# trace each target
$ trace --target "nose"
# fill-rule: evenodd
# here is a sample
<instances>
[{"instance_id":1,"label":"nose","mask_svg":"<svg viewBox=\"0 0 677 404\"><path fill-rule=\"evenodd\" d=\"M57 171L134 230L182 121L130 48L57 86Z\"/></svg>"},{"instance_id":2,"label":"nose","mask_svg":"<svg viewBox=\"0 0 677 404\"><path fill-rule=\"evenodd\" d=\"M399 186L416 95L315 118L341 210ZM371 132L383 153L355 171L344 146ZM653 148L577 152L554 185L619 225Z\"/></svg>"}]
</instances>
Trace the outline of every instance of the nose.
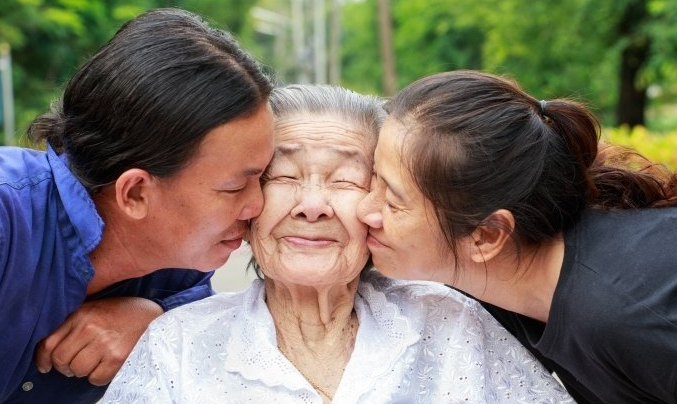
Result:
<instances>
[{"instance_id":1,"label":"nose","mask_svg":"<svg viewBox=\"0 0 677 404\"><path fill-rule=\"evenodd\" d=\"M317 184L306 184L297 188L296 193L296 204L292 209L290 213L293 218L304 218L311 223L325 218L332 218L334 215L334 210L330 203L330 191L321 185Z\"/></svg>"},{"instance_id":2,"label":"nose","mask_svg":"<svg viewBox=\"0 0 677 404\"><path fill-rule=\"evenodd\" d=\"M379 189L375 186L365 198L360 201L357 207L357 216L360 221L373 228L380 228L383 226L382 215L382 209L384 201Z\"/></svg>"},{"instance_id":3,"label":"nose","mask_svg":"<svg viewBox=\"0 0 677 404\"><path fill-rule=\"evenodd\" d=\"M246 202L240 212L238 219L244 221L249 220L258 216L262 212L264 201L263 195L260 183L257 178L253 183L248 192Z\"/></svg>"}]
</instances>

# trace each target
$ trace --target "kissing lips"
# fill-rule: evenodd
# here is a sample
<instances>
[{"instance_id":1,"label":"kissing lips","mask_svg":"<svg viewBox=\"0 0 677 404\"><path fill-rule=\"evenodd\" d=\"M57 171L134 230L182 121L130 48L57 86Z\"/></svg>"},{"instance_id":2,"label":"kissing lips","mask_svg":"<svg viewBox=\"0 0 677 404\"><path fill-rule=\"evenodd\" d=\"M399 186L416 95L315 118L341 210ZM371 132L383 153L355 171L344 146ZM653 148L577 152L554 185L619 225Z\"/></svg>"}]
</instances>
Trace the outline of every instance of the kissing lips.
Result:
<instances>
[{"instance_id":1,"label":"kissing lips","mask_svg":"<svg viewBox=\"0 0 677 404\"><path fill-rule=\"evenodd\" d=\"M238 249L241 245L243 240L244 234L239 234L234 237L227 239L221 241L221 244L234 251L234 250Z\"/></svg>"},{"instance_id":2,"label":"kissing lips","mask_svg":"<svg viewBox=\"0 0 677 404\"><path fill-rule=\"evenodd\" d=\"M382 243L375 237L370 232L367 237L367 244L369 248L382 248L387 247Z\"/></svg>"}]
</instances>

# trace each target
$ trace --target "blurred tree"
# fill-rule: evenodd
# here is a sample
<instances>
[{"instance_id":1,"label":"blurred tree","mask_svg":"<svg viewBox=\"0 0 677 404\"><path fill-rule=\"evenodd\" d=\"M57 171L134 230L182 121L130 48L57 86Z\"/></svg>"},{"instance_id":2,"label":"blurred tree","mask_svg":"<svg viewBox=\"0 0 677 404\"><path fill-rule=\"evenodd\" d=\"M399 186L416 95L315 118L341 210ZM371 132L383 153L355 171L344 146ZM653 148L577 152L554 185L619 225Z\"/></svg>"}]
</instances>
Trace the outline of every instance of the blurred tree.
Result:
<instances>
[{"instance_id":1,"label":"blurred tree","mask_svg":"<svg viewBox=\"0 0 677 404\"><path fill-rule=\"evenodd\" d=\"M572 97L589 103L606 124L644 124L646 111L651 102L648 91L651 86L654 95L663 95L658 101L673 99L677 93L677 0L565 0L554 2L538 2L519 0L391 0L394 26L394 38L399 88L419 77L433 72L462 68L481 69L514 77L530 92L544 99L565 96ZM378 54L376 7L374 1L348 1L344 6L343 84L362 91L384 92L379 83L382 75Z\"/></svg>"},{"instance_id":2,"label":"blurred tree","mask_svg":"<svg viewBox=\"0 0 677 404\"><path fill-rule=\"evenodd\" d=\"M644 123L646 110L657 111L656 105L673 102L677 91L677 0L563 0L554 2L515 0L390 0L397 89L422 76L440 71L465 68L486 70L514 77L530 92L541 98L568 96L588 102L605 123ZM0 0L0 40L12 45L14 85L16 96L17 127L21 131L32 117L46 109L81 62L107 40L124 21L151 7L181 7L205 16L212 24L229 30L266 64L273 66L282 82L292 82L308 76L312 59L311 39L314 34L309 25L299 37L298 14L310 18L309 0ZM363 92L383 94L383 71L379 54L377 2L372 0L342 0L341 54L341 85ZM261 30L250 11L254 5L280 17L273 30Z\"/></svg>"},{"instance_id":3,"label":"blurred tree","mask_svg":"<svg viewBox=\"0 0 677 404\"><path fill-rule=\"evenodd\" d=\"M375 94L383 94L381 78L383 74L380 64L380 58L378 36L378 23L376 2L348 2L344 5L343 14L342 56L342 71L341 84L356 91Z\"/></svg>"},{"instance_id":4,"label":"blurred tree","mask_svg":"<svg viewBox=\"0 0 677 404\"><path fill-rule=\"evenodd\" d=\"M246 20L250 9L256 2L256 0L154 0L154 7L178 7L193 12L202 16L216 27L226 30L238 35L242 32Z\"/></svg>"},{"instance_id":5,"label":"blurred tree","mask_svg":"<svg viewBox=\"0 0 677 404\"><path fill-rule=\"evenodd\" d=\"M143 0L3 0L3 6L0 10L0 37L12 45L13 68L15 100L17 115L17 130L21 133L33 117L47 109L51 101L58 97L62 87L80 63L106 41L117 29L121 23L144 10L151 2Z\"/></svg>"},{"instance_id":6,"label":"blurred tree","mask_svg":"<svg viewBox=\"0 0 677 404\"><path fill-rule=\"evenodd\" d=\"M463 10L463 23L479 29L485 36L482 51L485 69L514 76L530 91L545 98L565 95L583 99L599 109L598 114L608 123L636 125L645 123L645 112L647 104L647 89L651 83L673 94L677 65L677 2L670 0L570 0L555 2L528 2L521 0L457 0L454 5Z\"/></svg>"},{"instance_id":7,"label":"blurred tree","mask_svg":"<svg viewBox=\"0 0 677 404\"><path fill-rule=\"evenodd\" d=\"M616 125L626 124L630 126L645 125L645 110L647 102L647 85L639 80L640 71L646 65L649 58L652 38L642 26L651 22L646 0L635 0L628 2L619 19L617 29L617 37L626 39L621 49L618 79L619 79L619 94L616 109Z\"/></svg>"},{"instance_id":8,"label":"blurred tree","mask_svg":"<svg viewBox=\"0 0 677 404\"><path fill-rule=\"evenodd\" d=\"M459 21L464 17L462 10L449 0L430 0L424 1L402 0L390 0L394 36L393 40L397 75L397 88L401 88L419 77L436 72L462 68L481 69L481 48L483 36L477 28ZM372 1L348 1L344 7L342 84L359 91L383 94L382 81L383 72L379 54L377 4Z\"/></svg>"},{"instance_id":9,"label":"blurred tree","mask_svg":"<svg viewBox=\"0 0 677 404\"><path fill-rule=\"evenodd\" d=\"M82 62L90 56L111 37L123 23L148 9L158 7L180 7L202 15L216 26L236 32L242 28L243 18L255 0L231 0L226 4L222 0L2 0L0 11L0 41L8 42L12 48L15 100L17 115L17 130L22 134L32 118L48 109L50 103L59 96L66 82Z\"/></svg>"},{"instance_id":10,"label":"blurred tree","mask_svg":"<svg viewBox=\"0 0 677 404\"><path fill-rule=\"evenodd\" d=\"M383 72L382 77L384 95L390 97L394 96L396 92L396 77L395 60L392 42L392 16L390 10L390 0L378 0L379 41L379 45L381 57L381 64Z\"/></svg>"},{"instance_id":11,"label":"blurred tree","mask_svg":"<svg viewBox=\"0 0 677 404\"><path fill-rule=\"evenodd\" d=\"M395 24L395 50L397 61L398 83L400 88L420 77L437 72L459 69L482 69L481 48L484 36L478 28L470 24L465 24L466 11L456 5L456 0L439 0L419 1L393 0L392 10Z\"/></svg>"}]
</instances>

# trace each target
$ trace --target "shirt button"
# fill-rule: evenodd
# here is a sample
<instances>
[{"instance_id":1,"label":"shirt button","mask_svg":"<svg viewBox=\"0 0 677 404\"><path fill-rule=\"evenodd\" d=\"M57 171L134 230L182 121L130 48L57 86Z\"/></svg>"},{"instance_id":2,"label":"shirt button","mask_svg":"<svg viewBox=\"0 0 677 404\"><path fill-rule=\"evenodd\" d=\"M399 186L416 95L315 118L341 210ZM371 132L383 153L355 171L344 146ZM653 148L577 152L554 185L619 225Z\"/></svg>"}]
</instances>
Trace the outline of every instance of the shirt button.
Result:
<instances>
[{"instance_id":1,"label":"shirt button","mask_svg":"<svg viewBox=\"0 0 677 404\"><path fill-rule=\"evenodd\" d=\"M22 390L26 392L27 392L33 389L34 385L33 382L29 381L22 383Z\"/></svg>"}]
</instances>

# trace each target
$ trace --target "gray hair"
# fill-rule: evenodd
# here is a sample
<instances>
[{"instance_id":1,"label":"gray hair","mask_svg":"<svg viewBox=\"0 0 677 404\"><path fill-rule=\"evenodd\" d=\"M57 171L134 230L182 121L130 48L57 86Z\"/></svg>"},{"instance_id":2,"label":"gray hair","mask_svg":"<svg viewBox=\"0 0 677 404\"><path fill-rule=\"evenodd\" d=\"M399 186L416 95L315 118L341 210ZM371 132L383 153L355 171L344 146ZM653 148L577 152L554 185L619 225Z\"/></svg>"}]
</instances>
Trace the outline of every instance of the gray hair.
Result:
<instances>
[{"instance_id":1,"label":"gray hair","mask_svg":"<svg viewBox=\"0 0 677 404\"><path fill-rule=\"evenodd\" d=\"M270 101L275 118L279 120L293 116L316 116L321 115L335 117L343 121L351 123L372 142L369 146L375 148L379 131L386 117L386 113L383 107L384 101L379 97L357 93L342 87L329 85L297 84L275 88L271 94Z\"/></svg>"}]
</instances>

